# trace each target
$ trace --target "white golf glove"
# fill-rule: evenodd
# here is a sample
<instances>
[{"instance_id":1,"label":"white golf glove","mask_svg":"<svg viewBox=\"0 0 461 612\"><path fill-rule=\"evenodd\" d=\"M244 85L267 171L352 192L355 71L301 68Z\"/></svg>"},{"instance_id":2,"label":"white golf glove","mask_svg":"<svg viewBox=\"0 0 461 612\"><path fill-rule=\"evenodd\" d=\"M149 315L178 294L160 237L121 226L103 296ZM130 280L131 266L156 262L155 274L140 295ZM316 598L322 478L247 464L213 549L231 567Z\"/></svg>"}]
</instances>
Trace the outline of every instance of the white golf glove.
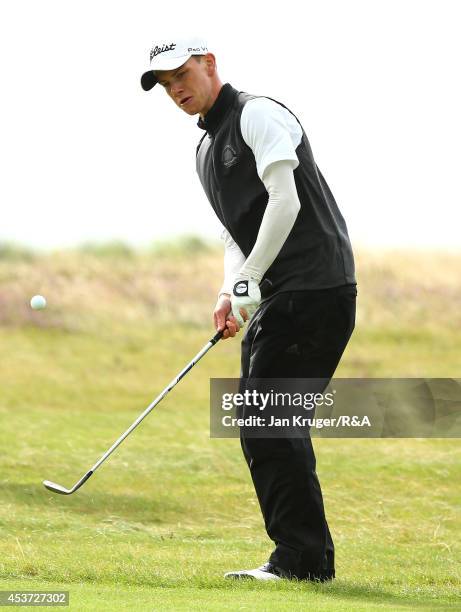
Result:
<instances>
[{"instance_id":1,"label":"white golf glove","mask_svg":"<svg viewBox=\"0 0 461 612\"><path fill-rule=\"evenodd\" d=\"M248 316L249 321L259 306L261 301L261 295L258 283L254 280L248 278L238 278L238 276L234 285L231 300L232 314L237 320L240 326L243 327L245 322L240 312L240 309L244 309Z\"/></svg>"}]
</instances>

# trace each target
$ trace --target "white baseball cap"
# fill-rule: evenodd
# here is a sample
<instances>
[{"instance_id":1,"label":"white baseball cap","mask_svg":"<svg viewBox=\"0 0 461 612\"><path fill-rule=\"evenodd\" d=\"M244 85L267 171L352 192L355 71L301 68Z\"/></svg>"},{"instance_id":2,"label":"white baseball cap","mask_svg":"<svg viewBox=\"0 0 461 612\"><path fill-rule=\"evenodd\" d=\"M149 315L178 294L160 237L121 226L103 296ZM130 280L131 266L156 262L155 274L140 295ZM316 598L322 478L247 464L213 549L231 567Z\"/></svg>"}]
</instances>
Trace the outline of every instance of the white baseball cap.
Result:
<instances>
[{"instance_id":1,"label":"white baseball cap","mask_svg":"<svg viewBox=\"0 0 461 612\"><path fill-rule=\"evenodd\" d=\"M164 70L172 70L181 66L193 55L204 55L208 53L208 48L205 40L196 36L189 36L191 37L164 40L154 44L150 51L150 65L148 70L144 72L141 78L141 86L145 91L149 91L157 84L158 80L153 71Z\"/></svg>"}]
</instances>

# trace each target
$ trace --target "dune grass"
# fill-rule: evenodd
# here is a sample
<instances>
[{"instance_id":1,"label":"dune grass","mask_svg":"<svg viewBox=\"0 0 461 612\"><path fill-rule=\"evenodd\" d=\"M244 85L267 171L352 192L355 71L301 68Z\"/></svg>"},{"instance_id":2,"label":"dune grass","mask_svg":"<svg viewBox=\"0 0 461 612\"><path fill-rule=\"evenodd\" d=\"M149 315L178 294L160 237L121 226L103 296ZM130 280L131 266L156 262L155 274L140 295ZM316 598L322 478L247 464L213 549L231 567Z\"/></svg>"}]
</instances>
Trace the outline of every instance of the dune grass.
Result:
<instances>
[{"instance_id":1,"label":"dune grass","mask_svg":"<svg viewBox=\"0 0 461 612\"><path fill-rule=\"evenodd\" d=\"M78 493L71 497L54 496L40 485L45 477L69 486L84 473L212 334L210 312L220 282L221 258L213 248L180 251L172 257L133 252L94 253L91 249L22 258L0 257L0 341L2 348L0 375L0 590L69 590L72 610L303 610L438 610L459 609L461 553L459 519L461 445L458 440L314 440L327 512L337 548L337 580L323 585L288 582L273 584L232 584L220 577L226 570L261 564L271 550L237 440L209 439L208 378L238 376L238 341L220 342ZM358 260L360 303L357 328L337 375L345 376L460 376L459 255L360 253ZM36 292L47 296L49 307L43 312L32 312L26 302Z\"/></svg>"}]
</instances>

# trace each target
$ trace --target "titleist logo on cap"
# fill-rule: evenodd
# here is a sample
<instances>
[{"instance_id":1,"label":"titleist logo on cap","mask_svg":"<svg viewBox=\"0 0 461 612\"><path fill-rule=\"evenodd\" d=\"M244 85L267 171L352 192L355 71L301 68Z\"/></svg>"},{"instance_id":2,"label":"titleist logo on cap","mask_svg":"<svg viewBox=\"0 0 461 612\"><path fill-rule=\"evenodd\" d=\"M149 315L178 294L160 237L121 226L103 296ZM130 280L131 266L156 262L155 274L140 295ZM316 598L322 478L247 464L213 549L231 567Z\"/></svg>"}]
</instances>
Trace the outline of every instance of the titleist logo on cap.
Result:
<instances>
[{"instance_id":1,"label":"titleist logo on cap","mask_svg":"<svg viewBox=\"0 0 461 612\"><path fill-rule=\"evenodd\" d=\"M150 60L151 62L153 58L161 53L172 50L174 50L176 46L176 43L172 43L169 45L165 44L161 47L156 46L151 49L150 54Z\"/></svg>"}]
</instances>

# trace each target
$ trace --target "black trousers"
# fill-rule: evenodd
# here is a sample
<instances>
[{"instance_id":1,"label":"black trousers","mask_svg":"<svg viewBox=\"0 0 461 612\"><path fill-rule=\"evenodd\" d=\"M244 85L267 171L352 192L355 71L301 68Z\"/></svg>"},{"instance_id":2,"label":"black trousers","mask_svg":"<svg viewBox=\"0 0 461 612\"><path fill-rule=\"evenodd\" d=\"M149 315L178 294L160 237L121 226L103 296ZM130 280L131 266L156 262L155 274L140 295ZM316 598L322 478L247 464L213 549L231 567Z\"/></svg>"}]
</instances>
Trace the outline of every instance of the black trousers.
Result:
<instances>
[{"instance_id":1,"label":"black trousers","mask_svg":"<svg viewBox=\"0 0 461 612\"><path fill-rule=\"evenodd\" d=\"M334 546L325 515L320 484L316 474L316 460L310 436L298 438L247 438L243 429L240 434L242 449L250 471L265 523L266 531L276 546L269 559L272 563L300 579L324 580L334 577ZM254 378L321 378L329 380L335 371L355 325L355 306L357 291L355 285L346 285L338 288L280 293L262 304L251 320L242 342L241 374L242 380Z\"/></svg>"}]
</instances>

